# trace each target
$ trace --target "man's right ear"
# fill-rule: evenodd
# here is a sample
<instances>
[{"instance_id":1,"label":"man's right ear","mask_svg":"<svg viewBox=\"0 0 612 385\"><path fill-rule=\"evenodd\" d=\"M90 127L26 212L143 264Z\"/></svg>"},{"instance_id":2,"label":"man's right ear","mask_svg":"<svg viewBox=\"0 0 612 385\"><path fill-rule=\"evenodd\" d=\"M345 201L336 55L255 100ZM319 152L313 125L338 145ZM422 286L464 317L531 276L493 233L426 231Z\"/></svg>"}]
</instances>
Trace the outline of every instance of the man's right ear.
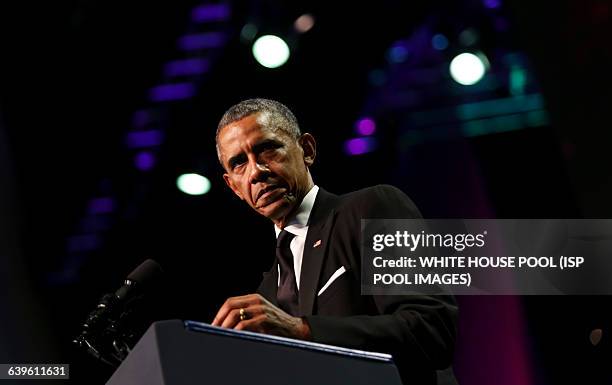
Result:
<instances>
[{"instance_id":1,"label":"man's right ear","mask_svg":"<svg viewBox=\"0 0 612 385\"><path fill-rule=\"evenodd\" d=\"M313 165L316 155L316 142L313 136L309 133L304 133L299 139L300 145L303 151L304 163L309 167Z\"/></svg>"},{"instance_id":2,"label":"man's right ear","mask_svg":"<svg viewBox=\"0 0 612 385\"><path fill-rule=\"evenodd\" d=\"M236 187L234 183L231 179L229 175L227 173L223 173L223 178L227 186L242 200L244 200L244 199L238 188Z\"/></svg>"}]
</instances>

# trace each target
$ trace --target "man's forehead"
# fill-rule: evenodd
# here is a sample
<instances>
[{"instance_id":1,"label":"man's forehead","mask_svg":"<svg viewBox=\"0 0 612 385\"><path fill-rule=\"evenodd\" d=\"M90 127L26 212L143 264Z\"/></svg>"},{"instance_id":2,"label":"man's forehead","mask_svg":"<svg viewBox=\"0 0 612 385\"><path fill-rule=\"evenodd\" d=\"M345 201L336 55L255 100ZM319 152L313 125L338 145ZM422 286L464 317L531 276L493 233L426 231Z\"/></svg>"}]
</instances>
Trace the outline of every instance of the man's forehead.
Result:
<instances>
[{"instance_id":1,"label":"man's forehead","mask_svg":"<svg viewBox=\"0 0 612 385\"><path fill-rule=\"evenodd\" d=\"M264 118L263 123L258 116L251 115L237 121L233 122L222 128L218 138L218 143L221 156L224 162L231 157L241 153L246 146L250 147L267 140L283 141L282 137L282 130L274 129L270 128L268 124L261 124L267 122Z\"/></svg>"},{"instance_id":2,"label":"man's forehead","mask_svg":"<svg viewBox=\"0 0 612 385\"><path fill-rule=\"evenodd\" d=\"M230 123L221 129L219 136L219 144L221 148L229 146L240 146L244 144L253 144L261 140L270 139L282 140L282 137L288 136L282 129L274 127L270 124L269 113L257 113L245 117L239 120Z\"/></svg>"},{"instance_id":3,"label":"man's forehead","mask_svg":"<svg viewBox=\"0 0 612 385\"><path fill-rule=\"evenodd\" d=\"M245 142L251 141L265 135L268 130L262 125L258 121L255 116L247 116L247 117L231 123L224 127L222 129L219 136L219 143L222 147L233 144L234 145L239 145Z\"/></svg>"}]
</instances>

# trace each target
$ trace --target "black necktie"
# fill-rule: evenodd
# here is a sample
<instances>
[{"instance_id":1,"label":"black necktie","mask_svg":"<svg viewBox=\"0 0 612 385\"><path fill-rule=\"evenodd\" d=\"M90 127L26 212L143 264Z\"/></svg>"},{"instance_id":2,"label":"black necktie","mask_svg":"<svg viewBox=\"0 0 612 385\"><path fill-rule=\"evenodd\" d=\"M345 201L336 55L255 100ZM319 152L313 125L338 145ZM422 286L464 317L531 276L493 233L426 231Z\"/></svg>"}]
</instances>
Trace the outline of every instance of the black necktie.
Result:
<instances>
[{"instance_id":1,"label":"black necktie","mask_svg":"<svg viewBox=\"0 0 612 385\"><path fill-rule=\"evenodd\" d=\"M294 269L293 256L290 247L290 242L295 235L283 229L277 239L277 243L276 254L280 268L280 277L277 295L277 300L280 308L291 315L296 316L299 310L298 299L298 293Z\"/></svg>"}]
</instances>

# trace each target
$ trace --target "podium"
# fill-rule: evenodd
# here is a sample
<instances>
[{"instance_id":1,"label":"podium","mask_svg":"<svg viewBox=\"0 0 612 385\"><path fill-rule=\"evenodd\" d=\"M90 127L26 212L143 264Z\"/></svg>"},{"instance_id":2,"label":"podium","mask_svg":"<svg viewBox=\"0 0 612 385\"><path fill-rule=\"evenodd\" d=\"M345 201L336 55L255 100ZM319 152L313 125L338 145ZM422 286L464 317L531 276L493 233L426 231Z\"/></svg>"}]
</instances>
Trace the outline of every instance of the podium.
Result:
<instances>
[{"instance_id":1,"label":"podium","mask_svg":"<svg viewBox=\"0 0 612 385\"><path fill-rule=\"evenodd\" d=\"M365 385L378 384L401 385L400 377L390 355L363 351L249 332L226 329L192 321L168 320L153 323L106 384L111 385L264 385L311 385L315 384L334 385Z\"/></svg>"}]
</instances>

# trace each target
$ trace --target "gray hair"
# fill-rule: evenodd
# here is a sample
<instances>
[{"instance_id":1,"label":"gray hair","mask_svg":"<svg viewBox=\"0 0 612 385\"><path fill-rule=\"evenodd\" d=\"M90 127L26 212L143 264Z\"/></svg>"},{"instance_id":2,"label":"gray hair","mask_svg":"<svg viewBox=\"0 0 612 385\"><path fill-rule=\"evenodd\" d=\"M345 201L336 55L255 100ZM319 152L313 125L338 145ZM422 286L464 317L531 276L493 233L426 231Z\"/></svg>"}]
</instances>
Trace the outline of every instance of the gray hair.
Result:
<instances>
[{"instance_id":1,"label":"gray hair","mask_svg":"<svg viewBox=\"0 0 612 385\"><path fill-rule=\"evenodd\" d=\"M228 109L222 117L217 127L215 140L218 158L222 166L221 156L218 142L220 131L228 125L256 113L269 113L268 124L273 130L278 130L282 131L291 137L297 139L302 135L297 120L288 107L278 101L260 98L255 98L242 101Z\"/></svg>"}]
</instances>

